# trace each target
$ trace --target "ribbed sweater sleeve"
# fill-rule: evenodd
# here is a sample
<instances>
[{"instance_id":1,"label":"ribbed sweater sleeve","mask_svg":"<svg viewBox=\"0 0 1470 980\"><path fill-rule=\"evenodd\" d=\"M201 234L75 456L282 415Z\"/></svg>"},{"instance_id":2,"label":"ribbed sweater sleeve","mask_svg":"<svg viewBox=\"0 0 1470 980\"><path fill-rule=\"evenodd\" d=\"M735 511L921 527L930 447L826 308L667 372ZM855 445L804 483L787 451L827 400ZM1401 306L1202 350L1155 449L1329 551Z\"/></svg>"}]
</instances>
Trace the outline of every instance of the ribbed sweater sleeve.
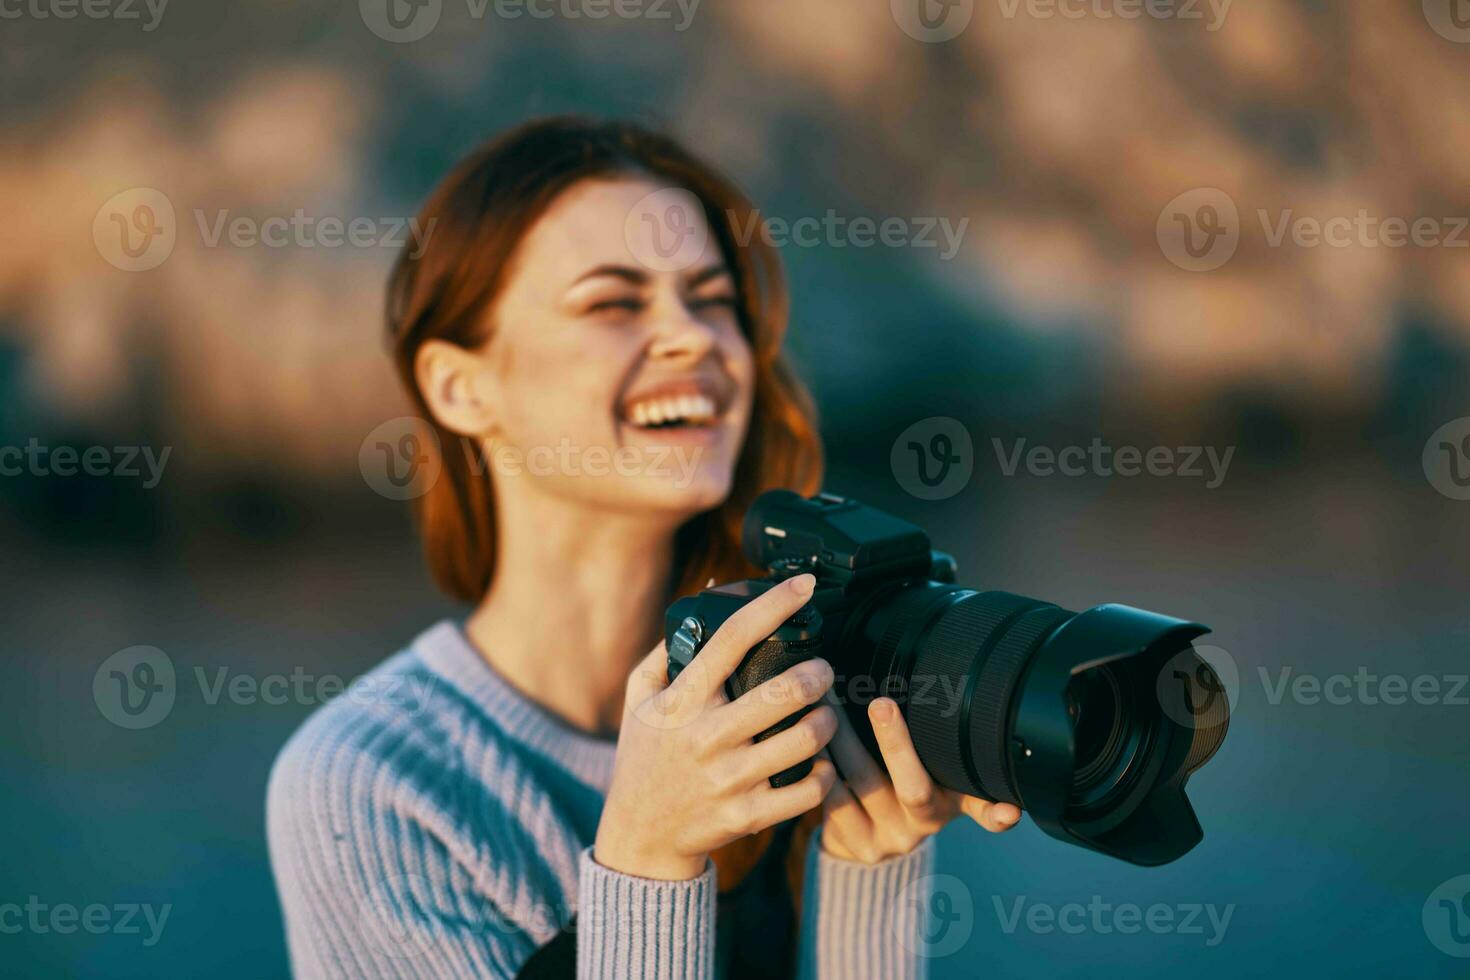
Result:
<instances>
[{"instance_id":1,"label":"ribbed sweater sleeve","mask_svg":"<svg viewBox=\"0 0 1470 980\"><path fill-rule=\"evenodd\" d=\"M869 865L840 859L821 850L819 833L812 835L807 867L799 965L801 978L860 980L919 980L928 974L921 929L934 850L932 836L907 854Z\"/></svg>"},{"instance_id":2,"label":"ribbed sweater sleeve","mask_svg":"<svg viewBox=\"0 0 1470 980\"><path fill-rule=\"evenodd\" d=\"M581 853L577 929L578 977L582 980L622 980L633 977L655 980L702 980L714 975L716 876L712 861L701 876L687 881L666 881L647 879L616 872L595 862L590 846Z\"/></svg>"}]
</instances>

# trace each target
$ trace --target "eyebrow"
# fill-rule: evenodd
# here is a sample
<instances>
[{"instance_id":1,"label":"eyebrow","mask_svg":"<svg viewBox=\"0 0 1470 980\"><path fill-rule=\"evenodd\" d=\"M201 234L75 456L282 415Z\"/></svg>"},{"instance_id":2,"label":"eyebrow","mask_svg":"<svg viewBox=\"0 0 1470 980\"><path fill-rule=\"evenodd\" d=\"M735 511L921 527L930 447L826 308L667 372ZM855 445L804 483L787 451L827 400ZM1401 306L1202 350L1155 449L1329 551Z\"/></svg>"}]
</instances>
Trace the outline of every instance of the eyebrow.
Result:
<instances>
[{"instance_id":1,"label":"eyebrow","mask_svg":"<svg viewBox=\"0 0 1470 980\"><path fill-rule=\"evenodd\" d=\"M644 285L648 280L648 275L644 270L633 267L613 264L598 265L581 276L571 285L575 286L590 279L601 277L614 277L636 285ZM729 275L729 269L723 264L715 264L702 269L689 278L688 286L694 288L723 275Z\"/></svg>"}]
</instances>

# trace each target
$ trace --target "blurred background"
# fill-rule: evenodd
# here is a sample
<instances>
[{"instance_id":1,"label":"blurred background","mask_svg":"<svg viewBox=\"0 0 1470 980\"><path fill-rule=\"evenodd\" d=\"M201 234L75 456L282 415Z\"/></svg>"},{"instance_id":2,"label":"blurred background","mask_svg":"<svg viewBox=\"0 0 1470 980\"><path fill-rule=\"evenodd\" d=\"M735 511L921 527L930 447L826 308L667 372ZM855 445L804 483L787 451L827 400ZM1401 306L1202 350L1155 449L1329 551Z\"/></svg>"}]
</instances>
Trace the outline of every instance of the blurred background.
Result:
<instances>
[{"instance_id":1,"label":"blurred background","mask_svg":"<svg viewBox=\"0 0 1470 980\"><path fill-rule=\"evenodd\" d=\"M1205 621L1240 678L1230 739L1190 786L1207 839L1177 864L1141 870L1054 843L1028 822L1001 840L964 826L943 833L940 870L965 883L964 941L931 961L933 977L1470 976L1470 850L1470 688L1456 688L1470 661L1470 5L1461 0L1266 0L1132 4L1125 0L708 0L602 7L592 0L522 5L459 0L143 5L29 0L5 8L0 68L0 562L5 656L0 695L0 903L170 907L162 930L0 928L0 974L45 977L278 976L288 968L264 836L263 792L273 755L319 699L218 695L220 679L355 677L455 608L427 580L404 504L377 493L358 462L369 432L406 412L380 337L383 283L408 219L454 161L487 136L533 115L573 110L664 125L732 174L773 221L842 219L782 248L794 295L790 351L820 403L829 486L918 522L960 560L962 582L1041 596L1074 609L1111 599ZM1227 927L1189 930L1007 929L1013 909L1089 902L1231 908ZM109 656L141 644L166 652L178 674L172 711L137 729L110 721L93 686ZM1013 454L1093 445L1199 451L1202 472L1067 475ZM916 481L904 447L949 432L960 474L938 490ZM1281 692L1282 679L1365 674L1344 704ZM1388 675L1437 678L1437 697L1393 705L1375 685ZM217 230L299 214L304 228L271 245ZM324 218L372 222L357 244L330 244ZM886 243L860 234L857 218L902 229Z\"/></svg>"}]
</instances>

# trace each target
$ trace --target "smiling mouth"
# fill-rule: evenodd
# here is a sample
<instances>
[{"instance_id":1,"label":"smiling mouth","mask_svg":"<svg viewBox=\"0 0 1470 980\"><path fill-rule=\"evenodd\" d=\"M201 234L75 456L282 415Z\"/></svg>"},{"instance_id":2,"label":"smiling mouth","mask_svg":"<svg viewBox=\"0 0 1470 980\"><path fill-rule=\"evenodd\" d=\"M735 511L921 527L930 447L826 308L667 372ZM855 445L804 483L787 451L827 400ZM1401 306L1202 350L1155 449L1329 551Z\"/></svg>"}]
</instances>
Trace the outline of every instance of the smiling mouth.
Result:
<instances>
[{"instance_id":1,"label":"smiling mouth","mask_svg":"<svg viewBox=\"0 0 1470 980\"><path fill-rule=\"evenodd\" d=\"M665 390L632 397L623 403L620 414L622 421L636 428L654 431L678 429L708 428L717 425L723 413L718 399L708 392L686 388L682 390Z\"/></svg>"}]
</instances>

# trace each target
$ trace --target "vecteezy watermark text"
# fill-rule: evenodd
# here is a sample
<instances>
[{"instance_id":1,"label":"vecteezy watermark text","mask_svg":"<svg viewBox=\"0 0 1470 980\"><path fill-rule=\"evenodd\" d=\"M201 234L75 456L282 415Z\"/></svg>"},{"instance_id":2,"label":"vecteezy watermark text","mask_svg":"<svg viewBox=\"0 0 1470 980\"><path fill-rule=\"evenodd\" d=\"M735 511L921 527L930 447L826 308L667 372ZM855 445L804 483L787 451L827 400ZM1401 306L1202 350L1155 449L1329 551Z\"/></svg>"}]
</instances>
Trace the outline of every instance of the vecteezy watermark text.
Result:
<instances>
[{"instance_id":1,"label":"vecteezy watermark text","mask_svg":"<svg viewBox=\"0 0 1470 980\"><path fill-rule=\"evenodd\" d=\"M789 244L799 247L866 248L874 247L935 249L944 246L937 257L946 262L957 254L971 219L964 217L955 225L946 215L907 218L894 216L879 219L863 216L847 217L829 208L822 217L805 216L790 220L778 217L765 217L753 210L743 219L733 211L728 214L737 242L745 247L758 235L763 243L771 247L783 247Z\"/></svg>"},{"instance_id":2,"label":"vecteezy watermark text","mask_svg":"<svg viewBox=\"0 0 1470 980\"><path fill-rule=\"evenodd\" d=\"M1287 702L1305 707L1361 705L1394 707L1408 705L1462 707L1470 706L1470 673L1424 673L1412 675L1374 672L1366 665L1358 665L1354 670L1324 674L1298 670L1293 665L1257 666L1254 677L1242 673L1232 654L1220 647L1196 644L1170 660L1159 674L1160 703L1178 723L1193 727L1209 716L1209 710L1219 698L1225 698L1232 713L1247 687L1253 691L1257 680L1266 703L1274 708ZM1186 685L1184 705L1166 699L1167 688L1181 681ZM1207 670L1190 662L1196 655L1208 664Z\"/></svg>"},{"instance_id":3,"label":"vecteezy watermark text","mask_svg":"<svg viewBox=\"0 0 1470 980\"><path fill-rule=\"evenodd\" d=\"M687 31L702 0L464 0L466 14L471 20L481 21L490 13L498 20L515 21L525 18L540 20L554 19L603 21L612 18L623 20L674 21L673 29L677 34ZM445 0L359 0L359 12L364 24L374 35L393 43L409 43L423 39L436 28L443 12Z\"/></svg>"},{"instance_id":4,"label":"vecteezy watermark text","mask_svg":"<svg viewBox=\"0 0 1470 980\"><path fill-rule=\"evenodd\" d=\"M1273 673L1265 667L1257 667L1268 704L1279 705L1289 696L1293 703L1308 706L1324 703L1335 706L1352 704L1397 706L1412 703L1423 706L1439 705L1470 706L1470 696L1465 693L1470 684L1470 675L1460 674L1407 676L1393 673L1380 675L1370 672L1366 666L1359 666L1355 674L1337 673L1325 677L1308 673L1296 674L1291 666L1282 666Z\"/></svg>"},{"instance_id":5,"label":"vecteezy watermark text","mask_svg":"<svg viewBox=\"0 0 1470 980\"><path fill-rule=\"evenodd\" d=\"M265 704L275 706L287 704L320 705L340 696L356 704L383 704L412 711L426 703L434 688L433 678L398 675L365 675L349 681L335 674L315 675L297 665L290 674L276 673L260 677L250 674L234 673L226 666L216 667L211 674L198 665L193 671L204 702L214 706L223 698L236 705Z\"/></svg>"},{"instance_id":6,"label":"vecteezy watermark text","mask_svg":"<svg viewBox=\"0 0 1470 980\"><path fill-rule=\"evenodd\" d=\"M1257 207L1254 215L1260 227L1260 240L1266 248L1333 249L1470 248L1470 216L1400 216L1376 214L1367 208L1359 208L1355 214L1300 215L1293 207L1276 211ZM1248 227L1233 197L1219 188L1203 187L1181 193L1163 208L1156 225L1156 238L1163 253L1174 265L1192 272L1212 272L1232 260Z\"/></svg>"},{"instance_id":7,"label":"vecteezy watermark text","mask_svg":"<svg viewBox=\"0 0 1470 980\"><path fill-rule=\"evenodd\" d=\"M997 0L1004 18L1008 20L1015 19L1019 13L1038 20L1056 19L1079 20L1090 18L1102 20L1138 20L1143 18L1187 22L1203 21L1210 16L1204 30L1215 32L1222 27L1234 0Z\"/></svg>"},{"instance_id":8,"label":"vecteezy watermark text","mask_svg":"<svg viewBox=\"0 0 1470 980\"><path fill-rule=\"evenodd\" d=\"M450 451L462 452L474 476L494 475L512 478L528 475L535 477L620 478L648 477L671 479L677 489L687 488L692 482L703 456L703 446L637 445L580 445L563 436L557 444L520 447L501 444L491 447L461 436L461 445ZM431 491L442 471L442 450L435 431L418 417L404 416L381 423L368 434L359 449L359 468L367 485L380 495L393 500L415 499Z\"/></svg>"},{"instance_id":9,"label":"vecteezy watermark text","mask_svg":"<svg viewBox=\"0 0 1470 980\"><path fill-rule=\"evenodd\" d=\"M368 248L407 249L411 258L422 256L437 220L432 218L422 225L416 217L323 216L308 214L303 208L277 215L234 214L229 208L207 211L196 207L192 213L202 248L299 248L303 249ZM149 271L163 264L173 252L181 231L172 200L156 188L134 187L115 194L100 206L93 219L93 243L104 260L120 270L131 272Z\"/></svg>"},{"instance_id":10,"label":"vecteezy watermark text","mask_svg":"<svg viewBox=\"0 0 1470 980\"><path fill-rule=\"evenodd\" d=\"M340 696L359 705L385 705L410 715L424 708L436 687L433 679L399 674L365 674L349 681L336 674L315 674L298 665L288 673L260 675L234 672L227 665L209 669L196 665L192 672L203 702L212 707L223 701L243 707L257 704L317 706ZM177 689L176 671L172 658L156 647L134 646L114 653L99 666L93 678L93 700L103 717L119 727L136 730L150 728L166 719L175 705Z\"/></svg>"},{"instance_id":11,"label":"vecteezy watermark text","mask_svg":"<svg viewBox=\"0 0 1470 980\"><path fill-rule=\"evenodd\" d=\"M72 477L81 474L94 477L113 476L128 478L142 477L142 487L152 489L158 485L172 449L168 445L156 454L152 446L92 446L81 449L67 445L53 447L44 445L32 436L24 446L0 446L0 476Z\"/></svg>"},{"instance_id":12,"label":"vecteezy watermark text","mask_svg":"<svg viewBox=\"0 0 1470 980\"><path fill-rule=\"evenodd\" d=\"M144 32L151 32L158 27L170 0L0 0L0 20L16 20L26 18L37 20L72 20L79 17L90 20L142 21L145 10L149 18L141 25Z\"/></svg>"},{"instance_id":13,"label":"vecteezy watermark text","mask_svg":"<svg viewBox=\"0 0 1470 980\"><path fill-rule=\"evenodd\" d=\"M51 933L67 935L82 931L90 934L143 935L143 927L148 929L141 945L152 948L159 941L172 908L171 902L157 907L147 903L92 903L81 906L70 903L47 903L36 895L30 895L23 904L19 902L0 902L0 934L14 935L26 932L41 935Z\"/></svg>"},{"instance_id":14,"label":"vecteezy watermark text","mask_svg":"<svg viewBox=\"0 0 1470 980\"><path fill-rule=\"evenodd\" d=\"M389 217L385 218L312 216L299 207L289 216L272 216L261 219L248 216L231 217L228 209L216 210L210 218L202 208L193 211L201 239L206 247L215 248L223 242L235 248L248 248L260 245L270 248L339 248L345 245L356 248L401 248L411 244L408 257L419 258L438 219L432 217L423 228L416 217Z\"/></svg>"},{"instance_id":15,"label":"vecteezy watermark text","mask_svg":"<svg viewBox=\"0 0 1470 980\"><path fill-rule=\"evenodd\" d=\"M1216 947L1224 938L1235 910L1234 902L1220 908L1212 903L1151 904L1145 907L1126 902L1115 905L1104 901L1101 895L1093 895L1087 903L1073 902L1058 906L1028 901L1025 896L1016 896L1008 905L998 894L991 898L1001 929L1008 936L1023 926L1032 933L1078 935L1086 933L1134 935L1144 931L1157 935L1172 934L1203 937L1206 947Z\"/></svg>"},{"instance_id":16,"label":"vecteezy watermark text","mask_svg":"<svg viewBox=\"0 0 1470 980\"><path fill-rule=\"evenodd\" d=\"M1265 209L1257 209L1257 215L1267 244L1273 248L1283 247L1289 236L1291 245L1301 248L1329 247L1400 248L1411 246L1422 248L1470 248L1470 217L1385 217L1372 214L1366 209L1360 209L1355 216L1340 215L1323 218L1296 215L1293 209L1286 209L1274 215Z\"/></svg>"},{"instance_id":17,"label":"vecteezy watermark text","mask_svg":"<svg viewBox=\"0 0 1470 980\"><path fill-rule=\"evenodd\" d=\"M1062 476L1137 477L1145 474L1160 477L1206 478L1205 489L1217 489L1224 481L1236 447L1225 447L1223 453L1213 446L1152 447L1145 449L1133 446L1114 447L1104 444L1100 437L1094 437L1087 447L1075 445L1058 448L1038 445L1027 448L1027 439L1016 439L1009 449L999 437L991 440L1002 474L1013 477L1024 464L1027 474L1038 477ZM1208 472L1201 463L1208 463Z\"/></svg>"}]
</instances>

